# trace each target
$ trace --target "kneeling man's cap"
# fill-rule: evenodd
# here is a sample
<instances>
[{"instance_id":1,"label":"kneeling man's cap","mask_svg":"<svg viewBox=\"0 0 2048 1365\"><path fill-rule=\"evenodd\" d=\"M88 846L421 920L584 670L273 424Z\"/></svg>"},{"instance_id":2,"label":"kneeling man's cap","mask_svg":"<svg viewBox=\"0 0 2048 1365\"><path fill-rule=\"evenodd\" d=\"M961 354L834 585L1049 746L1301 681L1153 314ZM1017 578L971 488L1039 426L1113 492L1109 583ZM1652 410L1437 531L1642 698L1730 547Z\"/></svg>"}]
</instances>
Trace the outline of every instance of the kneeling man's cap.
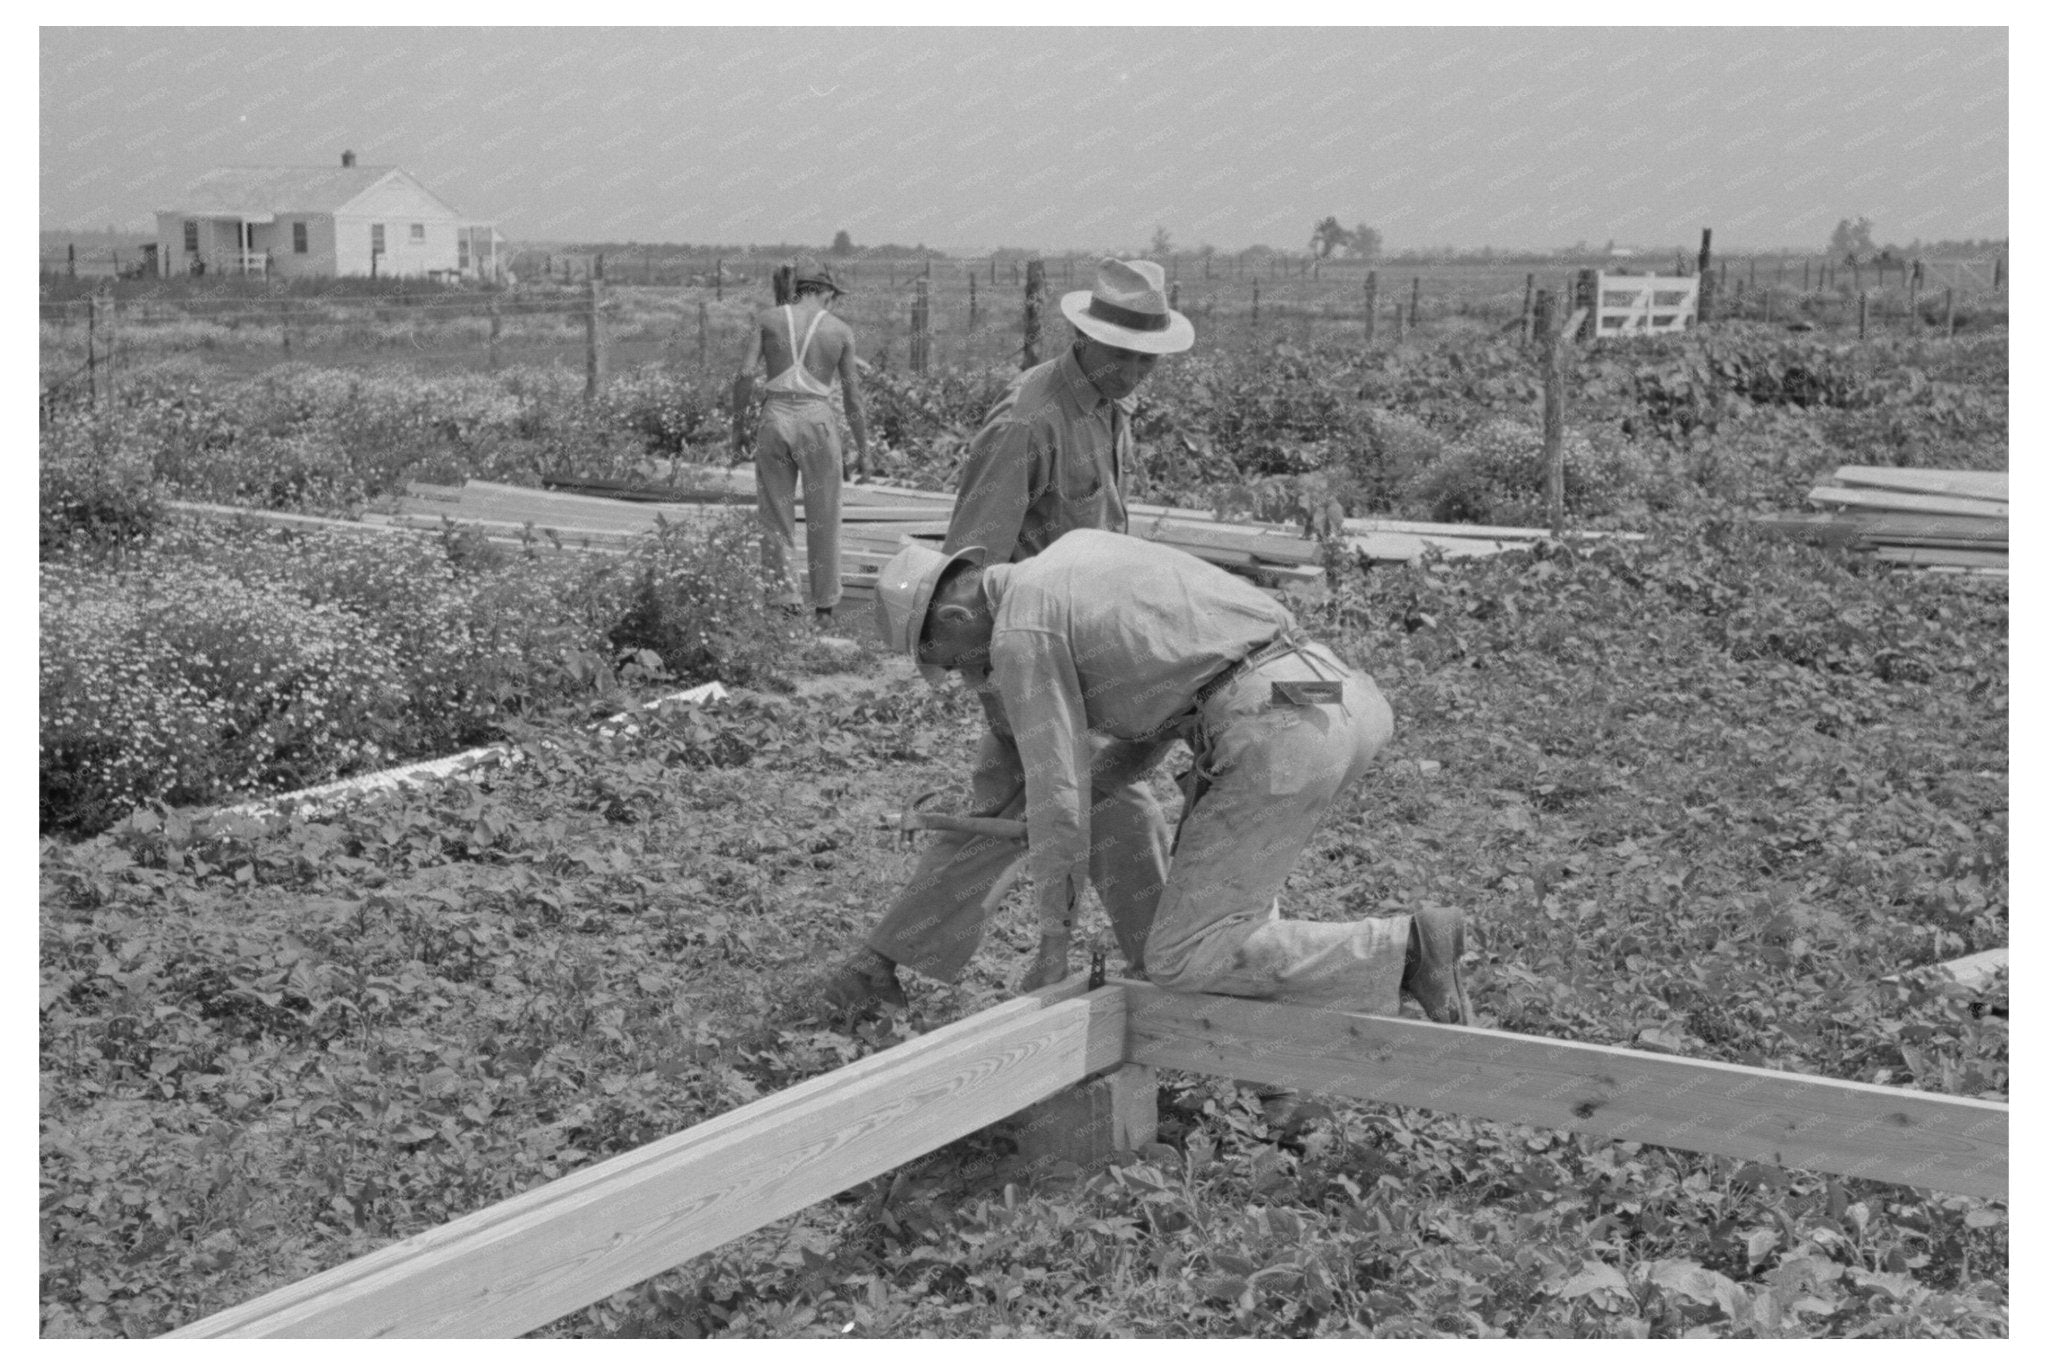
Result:
<instances>
[{"instance_id":1,"label":"kneeling man's cap","mask_svg":"<svg viewBox=\"0 0 2048 1365\"><path fill-rule=\"evenodd\" d=\"M978 564L986 557L982 547L967 547L948 555L921 544L909 542L882 569L876 582L875 613L881 639L888 648L915 660L930 602L947 567L963 560ZM944 682L949 670L920 662L917 666L927 681L936 686Z\"/></svg>"}]
</instances>

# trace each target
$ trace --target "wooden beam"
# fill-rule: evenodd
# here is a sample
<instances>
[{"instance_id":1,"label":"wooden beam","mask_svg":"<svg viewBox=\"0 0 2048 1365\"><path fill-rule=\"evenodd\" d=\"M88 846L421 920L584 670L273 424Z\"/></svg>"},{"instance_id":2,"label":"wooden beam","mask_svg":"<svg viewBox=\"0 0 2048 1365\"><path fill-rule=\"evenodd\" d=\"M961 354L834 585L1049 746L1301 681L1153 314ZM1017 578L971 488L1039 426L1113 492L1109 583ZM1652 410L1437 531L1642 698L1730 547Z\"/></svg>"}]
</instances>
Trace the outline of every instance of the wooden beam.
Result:
<instances>
[{"instance_id":1,"label":"wooden beam","mask_svg":"<svg viewBox=\"0 0 2048 1365\"><path fill-rule=\"evenodd\" d=\"M1005 1004L211 1317L170 1334L177 1337L276 1336L514 1336L533 1329L969 1133L1119 1062L1125 1040L1121 984L1085 993L1085 975Z\"/></svg>"},{"instance_id":2,"label":"wooden beam","mask_svg":"<svg viewBox=\"0 0 2048 1365\"><path fill-rule=\"evenodd\" d=\"M1885 562L1907 566L1934 566L1964 568L2007 568L2009 560L2005 549L1924 548L1892 545L1878 545L1870 552L1874 558Z\"/></svg>"},{"instance_id":3,"label":"wooden beam","mask_svg":"<svg viewBox=\"0 0 2048 1365\"><path fill-rule=\"evenodd\" d=\"M1845 488L1823 486L1812 489L1807 496L1810 502L1836 507L2002 519L2008 517L2008 504L2003 501L1943 495L1922 494L1884 489Z\"/></svg>"},{"instance_id":4,"label":"wooden beam","mask_svg":"<svg viewBox=\"0 0 2048 1365\"><path fill-rule=\"evenodd\" d=\"M1989 1198L2008 1197L2008 1106L2003 1103L1494 1031L1202 995L1174 994L1137 983L1128 984L1129 1061L1495 1120L1532 1125Z\"/></svg>"},{"instance_id":5,"label":"wooden beam","mask_svg":"<svg viewBox=\"0 0 2048 1365\"><path fill-rule=\"evenodd\" d=\"M1890 489L1927 494L1950 495L2004 501L2009 497L2009 475L2005 472L1901 468L1846 465L1835 470L1833 478L1843 485Z\"/></svg>"}]
</instances>

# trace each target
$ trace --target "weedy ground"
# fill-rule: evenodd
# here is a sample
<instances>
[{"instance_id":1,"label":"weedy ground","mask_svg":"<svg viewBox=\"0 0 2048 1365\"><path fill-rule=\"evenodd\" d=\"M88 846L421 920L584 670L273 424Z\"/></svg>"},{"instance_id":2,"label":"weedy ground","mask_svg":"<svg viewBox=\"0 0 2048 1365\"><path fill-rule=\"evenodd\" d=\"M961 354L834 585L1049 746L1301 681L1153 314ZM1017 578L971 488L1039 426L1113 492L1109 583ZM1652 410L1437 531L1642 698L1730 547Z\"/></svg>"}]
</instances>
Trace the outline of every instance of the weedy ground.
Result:
<instances>
[{"instance_id":1,"label":"weedy ground","mask_svg":"<svg viewBox=\"0 0 2048 1365\"><path fill-rule=\"evenodd\" d=\"M667 533L605 569L492 554L456 534L400 554L178 530L167 496L344 516L415 479L631 476L652 461L697 457L725 424L710 387L670 370L622 374L597 404L559 372L453 379L288 367L238 381L180 357L127 375L114 411L46 410L42 430L41 1323L46 1336L157 1334L988 1007L1022 974L1032 931L1014 901L960 982L911 981L909 1010L871 1022L820 1016L809 982L860 935L911 862L875 825L919 791L960 783L979 719L967 702L927 692L869 647L823 652L763 612L745 535ZM1367 568L1335 558L1332 589L1296 606L1308 627L1380 680L1398 717L1383 763L1332 812L1286 890L1287 914L1335 919L1455 903L1474 916L1474 1000L1489 1026L1967 1095L2008 1094L2007 981L1968 991L1886 978L2008 941L2008 601L2004 581L1893 572L1754 534L1752 512L1791 507L1836 463L2007 467L2006 338L1841 340L1734 327L1576 358L1565 479L1571 522L1646 533L1482 559ZM550 1326L547 1335L2004 1336L2010 1327L2006 1205L1348 1101L1273 1114L1226 1082L1166 1074L1158 1143L1105 1170L1023 1170L999 1131L983 1132ZM1374 350L1225 349L1161 369L1136 423L1144 495L1318 527L1338 512L1540 520L1531 357L1483 328ZM889 477L943 487L1002 373L885 371L872 385L879 465ZM521 756L466 780L304 818L207 815L214 804L490 738ZM630 698L708 676L746 684L730 701L597 726ZM171 582L215 583L243 626L163 606Z\"/></svg>"},{"instance_id":2,"label":"weedy ground","mask_svg":"<svg viewBox=\"0 0 2048 1365\"><path fill-rule=\"evenodd\" d=\"M1025 962L1029 917L1010 909L960 983L913 982L908 1013L861 1025L816 1015L805 982L856 938L909 861L874 825L919 790L958 781L978 723L968 704L911 687L896 666L865 653L831 686L663 711L610 738L567 724L531 734L521 760L481 778L277 826L144 811L96 840L43 849L44 1332L157 1333L993 1004ZM2006 1092L2006 993L1881 984L1887 974L2007 941L2005 593L1982 582L1860 569L1726 525L1658 530L1648 541L1357 573L1303 616L1388 688L1400 729L1380 768L1332 813L1288 890L1288 914L1338 918L1453 902L1477 918L1476 1008L1492 1026L1972 1095ZM1159 1144L1104 1172L1024 1172L996 1134L981 1134L563 1321L550 1334L807 1335L2001 1335L2007 1330L2006 1221L2001 1204L1341 1101L1275 1122L1227 1083L1167 1075Z\"/></svg>"}]
</instances>

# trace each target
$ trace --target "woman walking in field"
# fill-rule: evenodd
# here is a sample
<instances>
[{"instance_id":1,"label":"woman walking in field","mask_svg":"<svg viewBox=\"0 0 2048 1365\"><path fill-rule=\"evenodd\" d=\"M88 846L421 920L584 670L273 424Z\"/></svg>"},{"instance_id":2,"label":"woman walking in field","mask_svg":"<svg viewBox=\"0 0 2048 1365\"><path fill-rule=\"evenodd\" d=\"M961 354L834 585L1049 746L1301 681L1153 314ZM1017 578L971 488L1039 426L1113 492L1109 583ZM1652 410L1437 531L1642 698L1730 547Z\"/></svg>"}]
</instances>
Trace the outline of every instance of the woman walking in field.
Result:
<instances>
[{"instance_id":1,"label":"woman walking in field","mask_svg":"<svg viewBox=\"0 0 2048 1365\"><path fill-rule=\"evenodd\" d=\"M832 397L835 382L840 388L857 453L851 470L865 473L868 465L868 438L858 384L853 331L828 310L840 292L828 269L809 256L797 258L792 269L793 302L761 312L751 328L733 385L733 442L736 450L747 450L745 416L757 364L765 360L769 373L754 451L764 567L776 585L776 603L794 614L808 601L819 622L828 621L841 596L839 549L841 480L846 473ZM800 480L805 509L808 595L793 574L796 492Z\"/></svg>"}]
</instances>

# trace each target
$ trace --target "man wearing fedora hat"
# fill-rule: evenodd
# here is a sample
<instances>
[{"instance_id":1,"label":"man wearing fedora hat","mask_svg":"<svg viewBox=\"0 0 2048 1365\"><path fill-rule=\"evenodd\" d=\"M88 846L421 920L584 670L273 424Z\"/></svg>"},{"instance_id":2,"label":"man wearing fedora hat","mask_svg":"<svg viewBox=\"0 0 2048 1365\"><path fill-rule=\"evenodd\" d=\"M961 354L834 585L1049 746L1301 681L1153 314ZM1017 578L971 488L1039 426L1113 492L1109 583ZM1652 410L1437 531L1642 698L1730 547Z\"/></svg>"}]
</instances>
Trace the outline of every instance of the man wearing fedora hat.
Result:
<instances>
[{"instance_id":1,"label":"man wearing fedora hat","mask_svg":"<svg viewBox=\"0 0 2048 1365\"><path fill-rule=\"evenodd\" d=\"M1166 735L1187 738L1195 755L1171 858L1142 950L1148 974L1159 986L1391 1015L1405 992L1436 1022L1472 1023L1458 961L1464 950L1464 916L1452 907L1338 923L1281 920L1277 900L1292 867L1327 810L1363 773L1392 734L1392 714L1375 683L1299 632L1292 613L1259 589L1175 548L1092 530L1075 530L1023 563L988 563L974 546L946 554L910 544L878 576L876 614L883 640L935 682L954 670L999 697L1023 759L1030 868L1037 894L1040 947L1022 989L1049 985L1069 973L1074 897L1091 870L1094 807L1083 797L1094 735L1150 745Z\"/></svg>"},{"instance_id":2,"label":"man wearing fedora hat","mask_svg":"<svg viewBox=\"0 0 2048 1365\"><path fill-rule=\"evenodd\" d=\"M989 413L963 464L945 550L978 545L991 564L1027 560L1075 529L1123 532L1127 524L1124 495L1132 458L1130 419L1134 395L1162 356L1185 351L1193 345L1193 324L1168 306L1164 269L1152 261L1103 259L1092 288L1066 293L1060 307L1077 335L1070 350L1019 375ZM863 947L834 969L821 986L826 999L844 1009L906 999L894 970L899 963L943 981L958 977L980 942L988 917L1023 867L1022 851L1011 843L940 832L933 834L910 882L890 905ZM1145 778L1174 741L1138 742L1105 735L1090 744L1094 833L1090 877L1132 972L1142 971L1144 946L1166 870L1168 837L1164 816ZM980 693L987 716L971 775L970 805L975 814L1013 816L1024 808L1025 776L1015 738L991 694Z\"/></svg>"},{"instance_id":3,"label":"man wearing fedora hat","mask_svg":"<svg viewBox=\"0 0 2048 1365\"><path fill-rule=\"evenodd\" d=\"M776 604L799 613L807 600L821 622L828 619L841 598L839 542L842 451L833 399L835 381L844 396L846 415L856 446L855 471L867 468L868 437L858 381L853 330L828 311L840 291L829 270L810 256L798 256L792 266L793 302L757 315L732 385L733 448L746 450L745 418L757 364L765 358L769 373L754 453L764 569L777 587ZM793 576L795 500L800 480L805 509L808 595Z\"/></svg>"}]
</instances>

